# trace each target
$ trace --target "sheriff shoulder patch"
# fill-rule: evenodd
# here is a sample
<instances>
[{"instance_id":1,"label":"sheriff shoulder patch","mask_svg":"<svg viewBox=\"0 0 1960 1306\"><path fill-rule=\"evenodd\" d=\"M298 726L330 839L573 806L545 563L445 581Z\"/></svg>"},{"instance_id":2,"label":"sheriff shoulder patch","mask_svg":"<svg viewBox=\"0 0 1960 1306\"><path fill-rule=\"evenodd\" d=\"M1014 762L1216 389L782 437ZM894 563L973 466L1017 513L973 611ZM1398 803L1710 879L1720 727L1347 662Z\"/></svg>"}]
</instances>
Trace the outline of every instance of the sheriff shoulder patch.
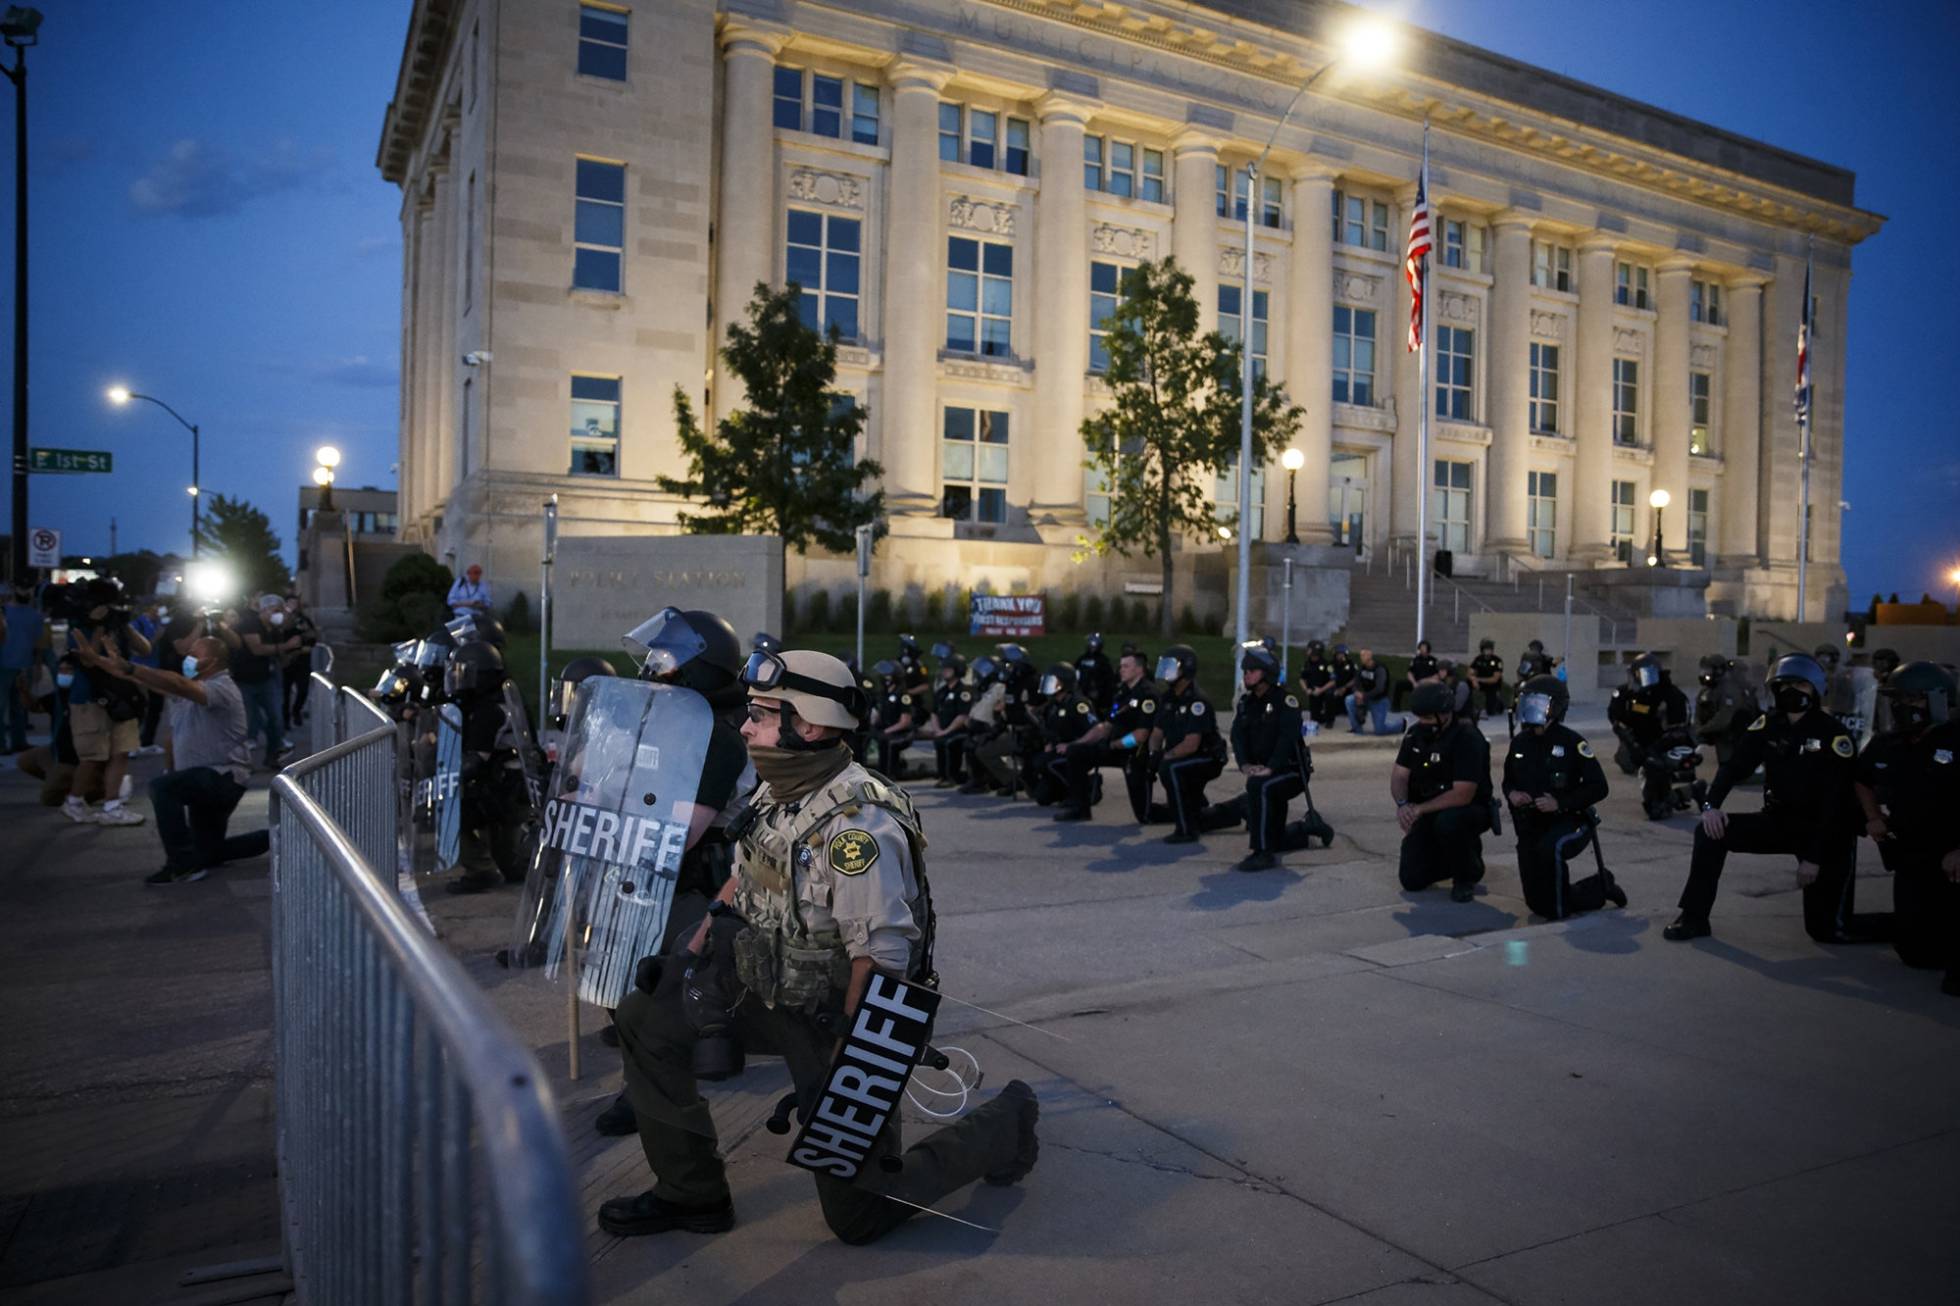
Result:
<instances>
[{"instance_id":1,"label":"sheriff shoulder patch","mask_svg":"<svg viewBox=\"0 0 1960 1306\"><path fill-rule=\"evenodd\" d=\"M1155 713L1157 706L1155 699L1144 699L1141 705L1141 710L1146 713Z\"/></svg>"},{"instance_id":2,"label":"sheriff shoulder patch","mask_svg":"<svg viewBox=\"0 0 1960 1306\"><path fill-rule=\"evenodd\" d=\"M1091 709L1089 704L1085 701L1078 701L1075 705L1075 711L1079 714L1088 714Z\"/></svg>"},{"instance_id":3,"label":"sheriff shoulder patch","mask_svg":"<svg viewBox=\"0 0 1960 1306\"><path fill-rule=\"evenodd\" d=\"M972 695L970 691L962 691L959 697L961 702L970 702L972 698Z\"/></svg>"},{"instance_id":4,"label":"sheriff shoulder patch","mask_svg":"<svg viewBox=\"0 0 1960 1306\"><path fill-rule=\"evenodd\" d=\"M1580 756L1586 758L1591 758L1595 756L1592 748L1588 741L1581 739L1577 745L1577 750Z\"/></svg>"},{"instance_id":5,"label":"sheriff shoulder patch","mask_svg":"<svg viewBox=\"0 0 1960 1306\"><path fill-rule=\"evenodd\" d=\"M1845 735L1839 735L1832 740L1832 748L1835 753L1842 758L1851 758L1854 754L1855 750L1851 739Z\"/></svg>"},{"instance_id":6,"label":"sheriff shoulder patch","mask_svg":"<svg viewBox=\"0 0 1960 1306\"><path fill-rule=\"evenodd\" d=\"M1747 728L1748 731L1760 731L1766 728L1768 717L1764 715L1756 718Z\"/></svg>"},{"instance_id":7,"label":"sheriff shoulder patch","mask_svg":"<svg viewBox=\"0 0 1960 1306\"><path fill-rule=\"evenodd\" d=\"M863 829L851 828L840 832L831 839L828 846L828 863L832 871L845 876L855 876L863 873L875 863L879 855L878 845L871 834Z\"/></svg>"},{"instance_id":8,"label":"sheriff shoulder patch","mask_svg":"<svg viewBox=\"0 0 1960 1306\"><path fill-rule=\"evenodd\" d=\"M1190 715L1196 717L1204 715L1206 706L1202 701L1190 703L1189 710Z\"/></svg>"},{"instance_id":9,"label":"sheriff shoulder patch","mask_svg":"<svg viewBox=\"0 0 1960 1306\"><path fill-rule=\"evenodd\" d=\"M1297 710L1300 706L1299 700L1294 695L1288 694L1285 700L1287 707Z\"/></svg>"}]
</instances>

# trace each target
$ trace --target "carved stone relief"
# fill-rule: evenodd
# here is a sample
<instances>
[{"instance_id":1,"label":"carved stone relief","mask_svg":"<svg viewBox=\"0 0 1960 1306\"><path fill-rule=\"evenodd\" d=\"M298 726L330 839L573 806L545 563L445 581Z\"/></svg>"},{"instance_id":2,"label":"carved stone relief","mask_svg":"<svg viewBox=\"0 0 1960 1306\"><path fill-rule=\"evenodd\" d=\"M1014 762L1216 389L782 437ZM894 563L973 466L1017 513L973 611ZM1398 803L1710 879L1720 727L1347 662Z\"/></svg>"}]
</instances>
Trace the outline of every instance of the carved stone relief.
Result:
<instances>
[{"instance_id":1,"label":"carved stone relief","mask_svg":"<svg viewBox=\"0 0 1960 1306\"><path fill-rule=\"evenodd\" d=\"M1242 248L1224 247L1219 251L1218 272L1221 277L1236 280L1243 280L1244 252ZM1264 252L1254 250L1253 281L1258 282L1270 282L1271 256Z\"/></svg>"},{"instance_id":2,"label":"carved stone relief","mask_svg":"<svg viewBox=\"0 0 1960 1306\"><path fill-rule=\"evenodd\" d=\"M791 172L788 181L788 195L791 201L862 210L864 206L864 191L862 179L856 176L798 168Z\"/></svg>"},{"instance_id":3,"label":"carved stone relief","mask_svg":"<svg viewBox=\"0 0 1960 1306\"><path fill-rule=\"evenodd\" d=\"M1154 232L1102 223L1091 229L1092 248L1094 252L1148 261L1155 258L1156 237Z\"/></svg>"},{"instance_id":4,"label":"carved stone relief","mask_svg":"<svg viewBox=\"0 0 1960 1306\"><path fill-rule=\"evenodd\" d=\"M1614 347L1616 352L1636 355L1644 352L1645 340L1643 333L1625 328L1616 328L1614 334Z\"/></svg>"},{"instance_id":5,"label":"carved stone relief","mask_svg":"<svg viewBox=\"0 0 1960 1306\"><path fill-rule=\"evenodd\" d=\"M1011 237L1015 234L1016 212L1014 206L957 195L949 201L948 218L952 226L984 233Z\"/></svg>"},{"instance_id":6,"label":"carved stone relief","mask_svg":"<svg viewBox=\"0 0 1960 1306\"><path fill-rule=\"evenodd\" d=\"M1567 320L1566 315L1548 312L1535 311L1531 313L1530 329L1533 336L1562 341L1566 338Z\"/></svg>"},{"instance_id":7,"label":"carved stone relief","mask_svg":"<svg viewBox=\"0 0 1960 1306\"><path fill-rule=\"evenodd\" d=\"M1440 295L1440 317L1445 320L1472 323L1477 321L1477 303L1471 296L1445 291Z\"/></svg>"},{"instance_id":8,"label":"carved stone relief","mask_svg":"<svg viewBox=\"0 0 1960 1306\"><path fill-rule=\"evenodd\" d=\"M1333 275L1333 295L1336 300L1360 303L1377 303L1381 284L1379 278L1337 271Z\"/></svg>"}]
</instances>

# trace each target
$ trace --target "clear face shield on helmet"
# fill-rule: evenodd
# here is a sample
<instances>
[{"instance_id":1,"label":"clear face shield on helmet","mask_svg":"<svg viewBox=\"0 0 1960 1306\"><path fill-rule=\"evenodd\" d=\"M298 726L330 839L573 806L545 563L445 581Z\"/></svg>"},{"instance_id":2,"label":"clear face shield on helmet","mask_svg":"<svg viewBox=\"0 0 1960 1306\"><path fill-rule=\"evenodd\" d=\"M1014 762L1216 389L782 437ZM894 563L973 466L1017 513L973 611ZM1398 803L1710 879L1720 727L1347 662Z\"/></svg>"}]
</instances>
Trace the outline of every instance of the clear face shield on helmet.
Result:
<instances>
[{"instance_id":1,"label":"clear face shield on helmet","mask_svg":"<svg viewBox=\"0 0 1960 1306\"><path fill-rule=\"evenodd\" d=\"M466 614L452 619L445 624L445 628L458 646L481 638L473 615Z\"/></svg>"},{"instance_id":2,"label":"clear face shield on helmet","mask_svg":"<svg viewBox=\"0 0 1960 1306\"><path fill-rule=\"evenodd\" d=\"M1660 668L1650 663L1637 665L1631 669L1630 676L1633 684L1639 688L1652 688L1660 683L1661 675Z\"/></svg>"},{"instance_id":3,"label":"clear face shield on helmet","mask_svg":"<svg viewBox=\"0 0 1960 1306\"><path fill-rule=\"evenodd\" d=\"M439 666L446 660L454 645L424 639L417 642L409 663L418 668L427 669Z\"/></svg>"},{"instance_id":4,"label":"clear face shield on helmet","mask_svg":"<svg viewBox=\"0 0 1960 1306\"><path fill-rule=\"evenodd\" d=\"M1039 683L1038 692L1044 697L1050 697L1060 692L1063 686L1061 677L1052 671L1043 676Z\"/></svg>"},{"instance_id":5,"label":"clear face shield on helmet","mask_svg":"<svg viewBox=\"0 0 1960 1306\"><path fill-rule=\"evenodd\" d=\"M412 639L392 644L391 653L397 665L413 665L416 651L420 641Z\"/></svg>"},{"instance_id":6,"label":"clear face shield on helmet","mask_svg":"<svg viewBox=\"0 0 1960 1306\"><path fill-rule=\"evenodd\" d=\"M686 663L706 651L707 643L693 628L679 609L669 606L624 635L621 642L641 668L641 678L656 680L673 675Z\"/></svg>"},{"instance_id":7,"label":"clear face shield on helmet","mask_svg":"<svg viewBox=\"0 0 1960 1306\"><path fill-rule=\"evenodd\" d=\"M407 678L395 667L390 667L382 673L374 687L370 692L370 697L378 702L389 702L398 701L407 694L410 688Z\"/></svg>"},{"instance_id":8,"label":"clear face shield on helmet","mask_svg":"<svg viewBox=\"0 0 1960 1306\"><path fill-rule=\"evenodd\" d=\"M1551 723L1553 704L1552 695L1541 693L1523 694L1517 701L1517 718L1520 723L1527 726L1543 726Z\"/></svg>"},{"instance_id":9,"label":"clear face shield on helmet","mask_svg":"<svg viewBox=\"0 0 1960 1306\"><path fill-rule=\"evenodd\" d=\"M1176 657L1169 655L1164 655L1159 658L1155 668L1154 679L1168 683L1178 679L1181 675L1181 663Z\"/></svg>"}]
</instances>

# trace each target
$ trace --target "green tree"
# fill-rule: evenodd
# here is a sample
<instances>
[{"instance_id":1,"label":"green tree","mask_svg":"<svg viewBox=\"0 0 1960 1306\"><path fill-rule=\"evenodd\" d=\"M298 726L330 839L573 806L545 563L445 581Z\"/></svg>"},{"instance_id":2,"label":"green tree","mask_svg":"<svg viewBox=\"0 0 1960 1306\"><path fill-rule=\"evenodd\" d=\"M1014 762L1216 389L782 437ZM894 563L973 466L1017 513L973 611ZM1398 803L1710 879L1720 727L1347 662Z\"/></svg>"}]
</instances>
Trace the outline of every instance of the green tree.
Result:
<instances>
[{"instance_id":1,"label":"green tree","mask_svg":"<svg viewBox=\"0 0 1960 1306\"><path fill-rule=\"evenodd\" d=\"M272 590L283 594L292 582L290 571L279 554L282 544L267 515L244 499L212 493L204 507L196 536L202 553L229 566L243 596Z\"/></svg>"},{"instance_id":2,"label":"green tree","mask_svg":"<svg viewBox=\"0 0 1960 1306\"><path fill-rule=\"evenodd\" d=\"M834 392L837 333L822 334L801 320L801 288L793 281L779 293L758 282L745 322L733 324L721 356L746 390L748 407L729 414L711 433L702 429L682 387L674 388L678 440L690 471L686 478L657 477L661 490L684 496L700 507L679 514L683 528L696 533L757 533L777 535L784 554L817 545L840 554L855 549L855 528L874 522L883 512L883 492L866 490L883 472L878 463L852 457L868 413L850 396Z\"/></svg>"},{"instance_id":3,"label":"green tree","mask_svg":"<svg viewBox=\"0 0 1960 1306\"><path fill-rule=\"evenodd\" d=\"M1108 518L1083 542L1096 554L1141 552L1160 560L1163 587L1158 618L1159 636L1170 637L1175 610L1172 551L1178 537L1209 537L1220 523L1208 489L1214 478L1235 465L1240 443L1241 357L1239 347L1215 331L1201 333L1191 277L1167 259L1139 265L1123 274L1119 304L1106 322L1107 380L1114 402L1081 425L1089 468L1100 473L1110 493ZM1278 384L1257 376L1253 393L1253 454L1255 466L1270 461L1274 451L1297 430L1302 414Z\"/></svg>"},{"instance_id":4,"label":"green tree","mask_svg":"<svg viewBox=\"0 0 1960 1306\"><path fill-rule=\"evenodd\" d=\"M403 556L389 567L378 593L362 597L357 608L357 627L360 638L367 642L390 643L425 635L450 617L445 599L454 579L448 568L425 553L412 553Z\"/></svg>"}]
</instances>

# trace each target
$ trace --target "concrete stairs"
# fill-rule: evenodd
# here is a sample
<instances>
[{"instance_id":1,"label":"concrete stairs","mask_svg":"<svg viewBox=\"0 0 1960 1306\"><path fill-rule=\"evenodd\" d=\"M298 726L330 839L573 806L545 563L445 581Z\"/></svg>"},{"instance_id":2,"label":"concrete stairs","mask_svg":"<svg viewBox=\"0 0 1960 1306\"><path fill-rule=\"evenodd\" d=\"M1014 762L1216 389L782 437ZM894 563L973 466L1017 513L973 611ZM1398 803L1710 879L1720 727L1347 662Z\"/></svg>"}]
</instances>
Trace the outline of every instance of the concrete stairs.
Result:
<instances>
[{"instance_id":1,"label":"concrete stairs","mask_svg":"<svg viewBox=\"0 0 1960 1306\"><path fill-rule=\"evenodd\" d=\"M1562 571L1522 574L1516 582L1467 577L1431 577L1425 633L1438 656L1466 658L1473 654L1469 632L1470 618L1479 611L1506 613L1562 613L1566 580ZM1355 648L1366 647L1401 657L1413 651L1416 639L1414 574L1398 560L1391 568L1378 561L1373 569L1357 566L1350 575L1350 615L1347 627L1337 638ZM1580 598L1575 605L1575 616L1600 620L1602 646L1618 645L1620 635L1631 638L1634 616L1601 608L1594 600Z\"/></svg>"}]
</instances>

